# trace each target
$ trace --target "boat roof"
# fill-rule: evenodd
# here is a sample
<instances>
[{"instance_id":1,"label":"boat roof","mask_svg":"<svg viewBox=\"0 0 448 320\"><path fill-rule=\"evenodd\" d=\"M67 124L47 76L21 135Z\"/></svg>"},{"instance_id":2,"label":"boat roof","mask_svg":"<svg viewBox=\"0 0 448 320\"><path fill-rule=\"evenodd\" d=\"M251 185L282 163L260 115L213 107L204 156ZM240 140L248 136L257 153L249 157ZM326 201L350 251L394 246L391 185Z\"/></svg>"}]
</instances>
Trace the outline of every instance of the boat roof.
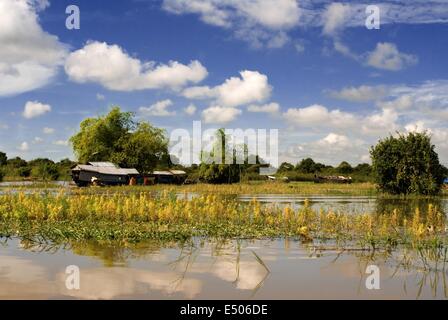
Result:
<instances>
[{"instance_id":1,"label":"boat roof","mask_svg":"<svg viewBox=\"0 0 448 320\"><path fill-rule=\"evenodd\" d=\"M89 165L96 167L109 167L118 168L118 166L111 162L88 162Z\"/></svg>"},{"instance_id":2,"label":"boat roof","mask_svg":"<svg viewBox=\"0 0 448 320\"><path fill-rule=\"evenodd\" d=\"M170 170L171 173L175 175L183 175L187 174L185 171L181 170Z\"/></svg>"},{"instance_id":3,"label":"boat roof","mask_svg":"<svg viewBox=\"0 0 448 320\"><path fill-rule=\"evenodd\" d=\"M90 164L86 165L78 165L72 170L80 170L98 173L100 174L117 175L138 175L139 173L136 169L132 168L119 168L115 166L111 167L112 166L94 166Z\"/></svg>"},{"instance_id":4,"label":"boat roof","mask_svg":"<svg viewBox=\"0 0 448 320\"><path fill-rule=\"evenodd\" d=\"M153 171L153 174L156 175L172 175L174 174L169 171Z\"/></svg>"}]
</instances>

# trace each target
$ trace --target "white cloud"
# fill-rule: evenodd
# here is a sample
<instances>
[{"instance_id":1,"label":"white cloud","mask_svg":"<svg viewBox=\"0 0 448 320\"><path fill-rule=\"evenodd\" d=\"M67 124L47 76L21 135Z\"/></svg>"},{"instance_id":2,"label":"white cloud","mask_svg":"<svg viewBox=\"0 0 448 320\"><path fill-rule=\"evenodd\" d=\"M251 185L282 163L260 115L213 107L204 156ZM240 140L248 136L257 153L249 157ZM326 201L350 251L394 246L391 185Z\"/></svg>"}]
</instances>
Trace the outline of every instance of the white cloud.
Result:
<instances>
[{"instance_id":1,"label":"white cloud","mask_svg":"<svg viewBox=\"0 0 448 320\"><path fill-rule=\"evenodd\" d=\"M280 29L288 29L297 25L300 17L300 12L298 4L296 0L241 0L234 2L239 14L243 15L247 18L258 24L273 30Z\"/></svg>"},{"instance_id":2,"label":"white cloud","mask_svg":"<svg viewBox=\"0 0 448 320\"><path fill-rule=\"evenodd\" d=\"M368 3L351 1L334 2L329 0L197 0L164 0L162 6L164 10L176 14L195 14L205 23L233 31L235 37L249 42L254 47L264 47L276 42L273 38L279 38L289 39L288 31L300 28L318 27L323 29L322 34L336 38L344 28L357 27L365 28L366 10ZM429 2L422 0L409 0L405 1L391 0L384 0L372 4L379 5L381 16L381 25L394 24L415 24L448 23L448 7L445 0L437 0ZM278 41L278 46L283 42Z\"/></svg>"},{"instance_id":3,"label":"white cloud","mask_svg":"<svg viewBox=\"0 0 448 320\"><path fill-rule=\"evenodd\" d=\"M148 107L141 107L139 108L139 112L144 116L153 116L162 117L169 116L173 116L177 113L174 111L169 111L168 108L173 105L173 102L170 99L159 101L152 105Z\"/></svg>"},{"instance_id":4,"label":"white cloud","mask_svg":"<svg viewBox=\"0 0 448 320\"><path fill-rule=\"evenodd\" d=\"M33 140L34 145L35 144L39 144L43 142L44 141L43 139L39 137L35 137Z\"/></svg>"},{"instance_id":5,"label":"white cloud","mask_svg":"<svg viewBox=\"0 0 448 320\"><path fill-rule=\"evenodd\" d=\"M347 136L334 133L330 133L324 138L318 141L317 144L322 147L330 147L335 148L333 147L345 148L350 146L351 144L350 140Z\"/></svg>"},{"instance_id":6,"label":"white cloud","mask_svg":"<svg viewBox=\"0 0 448 320\"><path fill-rule=\"evenodd\" d=\"M242 111L236 108L231 107L211 106L203 111L202 113L202 117L205 123L209 123L222 124L230 122L234 120L241 114L242 114Z\"/></svg>"},{"instance_id":7,"label":"white cloud","mask_svg":"<svg viewBox=\"0 0 448 320\"><path fill-rule=\"evenodd\" d=\"M235 37L247 41L254 47L260 47L265 46L273 48L281 47L289 41L289 37L284 31L289 30L298 25L301 12L297 0L241 0L237 1L233 0L164 0L162 6L164 10L176 14L197 14L204 23L224 28L233 30Z\"/></svg>"},{"instance_id":8,"label":"white cloud","mask_svg":"<svg viewBox=\"0 0 448 320\"><path fill-rule=\"evenodd\" d=\"M322 16L323 33L327 35L335 35L339 30L343 28L347 20L350 13L350 5L341 3L332 3L328 5Z\"/></svg>"},{"instance_id":9,"label":"white cloud","mask_svg":"<svg viewBox=\"0 0 448 320\"><path fill-rule=\"evenodd\" d=\"M305 52L305 49L306 51L305 45L303 41L296 41L294 45L294 47L297 53L301 53L300 54Z\"/></svg>"},{"instance_id":10,"label":"white cloud","mask_svg":"<svg viewBox=\"0 0 448 320\"><path fill-rule=\"evenodd\" d=\"M29 151L29 144L26 142L22 142L18 148L16 148L20 151L25 152Z\"/></svg>"},{"instance_id":11,"label":"white cloud","mask_svg":"<svg viewBox=\"0 0 448 320\"><path fill-rule=\"evenodd\" d=\"M51 111L51 106L47 104L43 104L39 102L35 101L28 101L25 106L24 110L22 114L26 119L30 119L41 116Z\"/></svg>"},{"instance_id":12,"label":"white cloud","mask_svg":"<svg viewBox=\"0 0 448 320\"><path fill-rule=\"evenodd\" d=\"M46 135L53 134L55 131L55 129L47 127L44 127L46 128L42 128L44 129L42 130L44 134L48 134Z\"/></svg>"},{"instance_id":13,"label":"white cloud","mask_svg":"<svg viewBox=\"0 0 448 320\"><path fill-rule=\"evenodd\" d=\"M405 130L408 132L423 132L427 130L425 123L422 121L415 121L417 122L410 123L406 125L405 126Z\"/></svg>"},{"instance_id":14,"label":"white cloud","mask_svg":"<svg viewBox=\"0 0 448 320\"><path fill-rule=\"evenodd\" d=\"M185 108L184 107L184 111L187 115L191 116L194 115L197 109L195 105L194 104L190 104L190 105Z\"/></svg>"},{"instance_id":15,"label":"white cloud","mask_svg":"<svg viewBox=\"0 0 448 320\"><path fill-rule=\"evenodd\" d=\"M381 113L374 114L366 118L363 123L362 129L365 134L377 135L380 136L385 135L392 134L399 129L397 122L399 115L395 110L386 108L381 111Z\"/></svg>"},{"instance_id":16,"label":"white cloud","mask_svg":"<svg viewBox=\"0 0 448 320\"><path fill-rule=\"evenodd\" d=\"M68 146L69 142L68 144L68 141L64 140L58 140L53 142L54 145L63 146Z\"/></svg>"},{"instance_id":17,"label":"white cloud","mask_svg":"<svg viewBox=\"0 0 448 320\"><path fill-rule=\"evenodd\" d=\"M215 99L218 104L227 107L235 107L246 104L264 101L270 97L273 88L269 85L267 76L256 71L250 71L246 70L240 72L241 77L232 77L228 79L221 85L211 88L207 86L186 88L183 92L183 96L190 99Z\"/></svg>"},{"instance_id":18,"label":"white cloud","mask_svg":"<svg viewBox=\"0 0 448 320\"><path fill-rule=\"evenodd\" d=\"M363 85L358 87L350 87L344 88L339 91L334 91L330 92L331 96L338 99L354 102L366 102L378 100L383 98L386 94L386 90L384 86L374 86L376 87Z\"/></svg>"},{"instance_id":19,"label":"white cloud","mask_svg":"<svg viewBox=\"0 0 448 320\"><path fill-rule=\"evenodd\" d=\"M199 61L192 61L188 66L175 61L172 61L167 64L157 64L154 62L143 62L128 55L122 48L117 45L109 45L103 42L89 42L82 49L72 52L67 59L65 65L65 70L71 80L80 83L85 83L89 82L98 83L111 90L122 91L132 91L137 90L166 88L177 90L190 83L197 83L201 81L209 74Z\"/></svg>"},{"instance_id":20,"label":"white cloud","mask_svg":"<svg viewBox=\"0 0 448 320\"><path fill-rule=\"evenodd\" d=\"M329 111L326 107L319 105L312 105L304 108L290 108L283 115L285 119L293 125L307 127L323 127L344 128L351 127L356 124L357 120L354 115L342 111L338 109Z\"/></svg>"},{"instance_id":21,"label":"white cloud","mask_svg":"<svg viewBox=\"0 0 448 320\"><path fill-rule=\"evenodd\" d=\"M366 162L366 151L368 148L368 144L363 140L350 136L330 132L322 138L301 143L292 143L281 155L282 161L286 161L296 163L304 158L310 157L319 162L332 165L338 165L343 160L348 161L353 164L361 162Z\"/></svg>"},{"instance_id":22,"label":"white cloud","mask_svg":"<svg viewBox=\"0 0 448 320\"><path fill-rule=\"evenodd\" d=\"M277 103L268 103L270 104L260 105L262 106L256 105L252 105L248 106L247 110L250 112L265 113L270 113L274 114L278 112L280 109L280 105Z\"/></svg>"},{"instance_id":23,"label":"white cloud","mask_svg":"<svg viewBox=\"0 0 448 320\"><path fill-rule=\"evenodd\" d=\"M395 44L386 42L384 43L378 43L374 51L369 53L367 59L367 65L380 69L392 71L397 71L402 69L408 66L412 66L418 62L418 58L416 56L399 52L398 48Z\"/></svg>"},{"instance_id":24,"label":"white cloud","mask_svg":"<svg viewBox=\"0 0 448 320\"><path fill-rule=\"evenodd\" d=\"M403 95L392 101L383 102L379 102L378 104L381 108L386 109L397 109L402 110L410 108L413 104L412 96L408 95Z\"/></svg>"},{"instance_id":25,"label":"white cloud","mask_svg":"<svg viewBox=\"0 0 448 320\"><path fill-rule=\"evenodd\" d=\"M105 100L105 96L102 94L97 93L96 95L96 99L99 101L104 101Z\"/></svg>"},{"instance_id":26,"label":"white cloud","mask_svg":"<svg viewBox=\"0 0 448 320\"><path fill-rule=\"evenodd\" d=\"M65 46L59 42L58 38L44 31L39 24L37 13L38 9L43 9L46 5L39 5L36 1L22 0L0 0L0 41L1 45L0 54L0 96L5 96L18 94L39 88L48 84L57 73L59 66L62 65L66 52Z\"/></svg>"}]
</instances>

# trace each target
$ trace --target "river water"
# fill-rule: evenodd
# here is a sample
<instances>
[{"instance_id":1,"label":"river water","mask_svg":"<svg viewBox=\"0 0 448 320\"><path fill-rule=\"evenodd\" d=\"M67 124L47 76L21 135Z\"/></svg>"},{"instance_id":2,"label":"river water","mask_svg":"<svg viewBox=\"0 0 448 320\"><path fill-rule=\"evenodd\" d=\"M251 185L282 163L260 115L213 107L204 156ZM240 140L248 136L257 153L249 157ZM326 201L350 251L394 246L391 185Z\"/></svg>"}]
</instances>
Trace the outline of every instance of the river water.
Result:
<instances>
[{"instance_id":1,"label":"river water","mask_svg":"<svg viewBox=\"0 0 448 320\"><path fill-rule=\"evenodd\" d=\"M446 299L448 294L446 278L448 274L443 263L428 265L412 253L403 251L388 253L356 250L342 252L329 245L319 247L309 247L293 240L280 240L232 241L220 242L197 239L185 245L146 243L141 244L136 248L129 248L84 244L68 248L26 244L17 239L5 240L0 250L0 299L202 299L416 299ZM72 265L79 268L79 289L69 290L67 286L67 267ZM368 266L378 266L379 289L368 289L366 285Z\"/></svg>"},{"instance_id":2,"label":"river water","mask_svg":"<svg viewBox=\"0 0 448 320\"><path fill-rule=\"evenodd\" d=\"M153 242L142 243L135 247L124 247L86 243L62 247L47 245L32 245L18 239L0 239L0 299L238 299L446 299L448 295L447 279L448 273L445 268L446 252L440 256L429 253L423 259L419 253L411 251L375 252L361 250L355 247L342 252L330 244L312 247L295 240L282 239L249 241L245 240L217 241L210 239L195 239L189 244L161 244ZM255 198L265 205L301 207L308 200L312 208L353 213L375 213L389 212L396 208L406 214L412 214L417 207L423 214L430 203L448 214L448 198L424 200L379 199L370 197L271 195L235 195L241 202L248 202ZM68 290L66 284L67 277L66 269L70 264L80 268L80 290ZM369 274L365 272L369 266L379 267L380 290L366 288L366 281ZM191 197L195 194L179 195Z\"/></svg>"}]
</instances>

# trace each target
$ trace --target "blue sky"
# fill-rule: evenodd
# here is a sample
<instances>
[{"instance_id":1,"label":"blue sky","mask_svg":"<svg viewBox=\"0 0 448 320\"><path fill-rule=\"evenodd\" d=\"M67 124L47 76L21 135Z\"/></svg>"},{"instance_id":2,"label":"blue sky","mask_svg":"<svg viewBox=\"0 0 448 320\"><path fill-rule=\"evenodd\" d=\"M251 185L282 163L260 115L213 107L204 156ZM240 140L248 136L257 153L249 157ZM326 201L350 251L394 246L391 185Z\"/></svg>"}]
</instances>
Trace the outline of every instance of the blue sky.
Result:
<instances>
[{"instance_id":1,"label":"blue sky","mask_svg":"<svg viewBox=\"0 0 448 320\"><path fill-rule=\"evenodd\" d=\"M347 160L354 164L368 161L368 150L378 139L396 131L429 130L444 165L448 163L448 65L445 60L448 44L448 1L394 0L374 3L380 8L380 29L368 30L365 25L367 3L299 0L136 0L132 1L74 0L0 0L0 150L28 159L46 157L56 160L73 156L67 141L85 117L103 114L113 105L135 112L136 116L170 131L177 128L191 129L193 120L202 120L204 127L249 128L277 128L280 133L280 160L295 162L309 156L332 165ZM66 28L66 7L73 4L80 8L81 28L73 31Z\"/></svg>"}]
</instances>

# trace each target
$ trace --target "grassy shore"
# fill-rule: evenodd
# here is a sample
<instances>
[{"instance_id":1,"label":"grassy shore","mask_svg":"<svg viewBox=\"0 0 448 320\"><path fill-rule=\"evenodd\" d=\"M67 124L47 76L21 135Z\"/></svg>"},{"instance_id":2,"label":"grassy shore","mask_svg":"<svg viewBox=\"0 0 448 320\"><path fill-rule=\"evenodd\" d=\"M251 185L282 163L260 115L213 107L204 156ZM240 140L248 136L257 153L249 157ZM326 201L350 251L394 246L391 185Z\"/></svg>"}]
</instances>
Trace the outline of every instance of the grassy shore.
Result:
<instances>
[{"instance_id":1,"label":"grassy shore","mask_svg":"<svg viewBox=\"0 0 448 320\"><path fill-rule=\"evenodd\" d=\"M158 192L163 191L181 193L190 192L188 193L233 195L277 194L290 194L307 196L318 195L349 196L375 196L390 197L378 191L375 184L371 183L336 184L328 183L317 184L312 182L293 182L289 183L277 182L256 181L243 183L218 185L208 184L176 185L131 186L112 187L90 188L79 189L74 186L68 187L63 187L52 182L36 182L30 185L19 185L21 184L0 187L0 191L19 190L40 189L40 190L60 188L61 189L73 189L79 192L88 194L95 193L99 194L104 193L124 193L128 194L144 192ZM448 190L446 187L441 194L441 196L448 196Z\"/></svg>"},{"instance_id":2,"label":"grassy shore","mask_svg":"<svg viewBox=\"0 0 448 320\"><path fill-rule=\"evenodd\" d=\"M13 237L41 241L65 242L94 240L103 241L137 242L148 239L163 240L184 240L194 237L239 238L259 238L295 237L305 241L335 241L340 244L355 243L362 246L379 247L400 245L421 246L445 246L447 242L445 215L436 208L430 207L427 215L423 216L417 210L412 218L404 217L398 210L381 214L347 214L328 211L313 211L307 203L302 209L293 210L289 207L281 208L270 206L263 206L255 200L249 203L242 203L233 199L215 194L205 194L189 200L166 191L158 194L143 193L124 194L119 192L99 195L78 193L69 195L62 191L57 194L51 193L43 194L8 193L0 196L0 237Z\"/></svg>"}]
</instances>

